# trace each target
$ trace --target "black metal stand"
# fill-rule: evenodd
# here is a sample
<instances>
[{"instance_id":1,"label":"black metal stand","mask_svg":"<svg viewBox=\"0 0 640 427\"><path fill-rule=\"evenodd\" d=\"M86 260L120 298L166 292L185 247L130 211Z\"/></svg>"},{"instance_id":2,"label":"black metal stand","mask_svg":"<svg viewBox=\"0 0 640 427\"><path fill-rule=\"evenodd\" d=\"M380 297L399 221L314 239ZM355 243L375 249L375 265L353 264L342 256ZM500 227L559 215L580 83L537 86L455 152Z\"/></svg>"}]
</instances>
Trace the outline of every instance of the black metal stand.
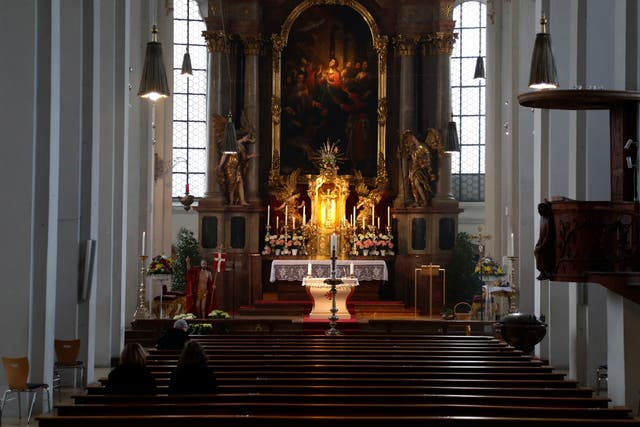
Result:
<instances>
[{"instance_id":1,"label":"black metal stand","mask_svg":"<svg viewBox=\"0 0 640 427\"><path fill-rule=\"evenodd\" d=\"M335 314L339 311L336 306L336 285L343 283L341 279L336 279L336 253L335 249L332 249L331 258L331 278L324 281L331 285L332 305L331 312L331 316L329 316L329 324L330 328L325 332L325 335L330 336L341 335L341 333L336 327L338 318Z\"/></svg>"}]
</instances>

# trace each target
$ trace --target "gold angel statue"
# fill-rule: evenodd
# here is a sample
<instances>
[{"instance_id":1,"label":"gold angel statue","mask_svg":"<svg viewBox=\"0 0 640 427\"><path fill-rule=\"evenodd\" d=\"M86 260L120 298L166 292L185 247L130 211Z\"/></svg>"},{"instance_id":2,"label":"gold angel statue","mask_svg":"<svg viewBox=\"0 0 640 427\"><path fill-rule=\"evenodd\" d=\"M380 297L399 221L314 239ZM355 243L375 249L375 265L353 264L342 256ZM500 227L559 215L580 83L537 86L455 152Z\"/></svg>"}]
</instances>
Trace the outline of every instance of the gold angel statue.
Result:
<instances>
[{"instance_id":1,"label":"gold angel statue","mask_svg":"<svg viewBox=\"0 0 640 427\"><path fill-rule=\"evenodd\" d=\"M293 171L288 177L281 177L279 181L272 187L271 192L273 196L277 199L280 204L273 209L276 211L283 211L287 210L289 224L287 226L291 226L295 220L296 225L301 226L302 224L302 217L300 210L305 204L304 200L299 201L301 195L297 188L297 181L301 170L298 168Z\"/></svg>"},{"instance_id":2,"label":"gold angel statue","mask_svg":"<svg viewBox=\"0 0 640 427\"><path fill-rule=\"evenodd\" d=\"M420 142L412 131L406 130L402 133L400 149L402 156L406 158L409 164L406 179L411 190L414 202L414 206L424 207L428 205L430 196L432 192L431 183L436 181L437 177L434 172L432 154L434 152L438 154L442 154L442 147L439 134L435 129L430 128L427 132L427 136L424 143Z\"/></svg>"},{"instance_id":3,"label":"gold angel statue","mask_svg":"<svg viewBox=\"0 0 640 427\"><path fill-rule=\"evenodd\" d=\"M217 171L218 177L221 187L227 195L229 205L250 205L246 202L245 195L244 183L248 168L250 159L258 156L254 153L248 154L247 144L255 142L255 133L246 116L243 111L241 119L241 128L237 135L243 135L237 138L238 153L223 153L217 166ZM228 119L214 112L213 117L214 135L219 150L224 140L224 130Z\"/></svg>"},{"instance_id":4,"label":"gold angel statue","mask_svg":"<svg viewBox=\"0 0 640 427\"><path fill-rule=\"evenodd\" d=\"M372 209L379 203L385 190L386 185L386 181L380 180L376 180L377 187L370 190L365 181L360 171L356 170L354 173L355 177L355 189L358 196L358 201L356 207L357 212L356 225L362 224L364 219L364 224L371 224Z\"/></svg>"}]
</instances>

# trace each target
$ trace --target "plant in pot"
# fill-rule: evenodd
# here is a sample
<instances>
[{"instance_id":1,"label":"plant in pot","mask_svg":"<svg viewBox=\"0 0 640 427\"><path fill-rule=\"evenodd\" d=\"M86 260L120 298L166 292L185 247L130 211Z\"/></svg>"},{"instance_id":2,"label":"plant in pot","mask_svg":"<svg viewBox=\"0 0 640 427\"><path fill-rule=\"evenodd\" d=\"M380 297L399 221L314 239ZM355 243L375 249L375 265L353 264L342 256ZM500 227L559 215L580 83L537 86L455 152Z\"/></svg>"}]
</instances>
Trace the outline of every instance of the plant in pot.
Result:
<instances>
[{"instance_id":1,"label":"plant in pot","mask_svg":"<svg viewBox=\"0 0 640 427\"><path fill-rule=\"evenodd\" d=\"M186 257L190 258L191 265L199 265L201 258L199 254L198 243L193 232L184 227L181 227L178 233L178 239L175 245L175 251L176 253L173 267L172 290L175 291L184 292L186 287Z\"/></svg>"}]
</instances>

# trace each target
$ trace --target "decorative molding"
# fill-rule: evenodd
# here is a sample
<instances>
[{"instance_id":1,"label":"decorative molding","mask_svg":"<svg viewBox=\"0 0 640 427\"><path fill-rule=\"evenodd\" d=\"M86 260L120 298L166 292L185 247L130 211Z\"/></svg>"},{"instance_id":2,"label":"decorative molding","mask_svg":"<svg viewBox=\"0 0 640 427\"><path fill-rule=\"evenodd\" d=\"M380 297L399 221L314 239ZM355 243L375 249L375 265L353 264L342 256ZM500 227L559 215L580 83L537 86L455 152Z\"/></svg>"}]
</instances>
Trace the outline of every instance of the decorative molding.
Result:
<instances>
[{"instance_id":1,"label":"decorative molding","mask_svg":"<svg viewBox=\"0 0 640 427\"><path fill-rule=\"evenodd\" d=\"M221 30L216 31L203 31L202 34L204 36L207 46L209 52L229 52L229 42L230 38Z\"/></svg>"},{"instance_id":2,"label":"decorative molding","mask_svg":"<svg viewBox=\"0 0 640 427\"><path fill-rule=\"evenodd\" d=\"M273 47L272 65L274 76L280 73L280 68L281 54L283 50L286 46L286 40L279 34L271 34L272 49Z\"/></svg>"},{"instance_id":3,"label":"decorative molding","mask_svg":"<svg viewBox=\"0 0 640 427\"><path fill-rule=\"evenodd\" d=\"M443 17L451 19L453 14L454 4L452 3L444 3L446 4L441 4L440 9L440 16Z\"/></svg>"},{"instance_id":4,"label":"decorative molding","mask_svg":"<svg viewBox=\"0 0 640 427\"><path fill-rule=\"evenodd\" d=\"M395 48L396 52L399 56L415 56L416 52L416 46L420 40L420 36L408 36L401 34L399 34L393 37L392 42Z\"/></svg>"},{"instance_id":5,"label":"decorative molding","mask_svg":"<svg viewBox=\"0 0 640 427\"><path fill-rule=\"evenodd\" d=\"M377 51L378 55L379 75L380 73L379 79L382 79L386 73L387 55L387 48L389 40L388 36L384 35L380 35L375 37L373 41L374 45L374 49ZM379 93L379 97L384 95L380 94Z\"/></svg>"},{"instance_id":6,"label":"decorative molding","mask_svg":"<svg viewBox=\"0 0 640 427\"><path fill-rule=\"evenodd\" d=\"M487 17L490 24L495 24L495 12L496 14L494 0L486 0L487 13Z\"/></svg>"},{"instance_id":7,"label":"decorative molding","mask_svg":"<svg viewBox=\"0 0 640 427\"><path fill-rule=\"evenodd\" d=\"M281 105L281 98L278 96L272 96L271 101L271 108L272 120L273 124L277 124L278 125L280 124L282 108Z\"/></svg>"},{"instance_id":8,"label":"decorative molding","mask_svg":"<svg viewBox=\"0 0 640 427\"><path fill-rule=\"evenodd\" d=\"M458 37L458 33L448 32L437 32L433 33L427 34L425 39L426 43L427 53L433 55L451 55L455 44L455 42Z\"/></svg>"},{"instance_id":9,"label":"decorative molding","mask_svg":"<svg viewBox=\"0 0 640 427\"><path fill-rule=\"evenodd\" d=\"M384 126L386 123L388 116L388 100L385 96L385 98L380 98L378 102L377 114L378 120L379 123Z\"/></svg>"}]
</instances>

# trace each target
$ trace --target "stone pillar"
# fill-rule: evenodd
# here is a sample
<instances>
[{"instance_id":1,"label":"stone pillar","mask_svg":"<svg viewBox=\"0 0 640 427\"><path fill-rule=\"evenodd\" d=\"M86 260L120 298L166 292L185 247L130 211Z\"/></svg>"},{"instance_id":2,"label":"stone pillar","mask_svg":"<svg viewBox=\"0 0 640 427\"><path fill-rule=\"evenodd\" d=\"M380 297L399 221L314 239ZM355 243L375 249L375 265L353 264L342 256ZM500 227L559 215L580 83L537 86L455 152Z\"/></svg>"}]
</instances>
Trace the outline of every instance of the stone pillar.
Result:
<instances>
[{"instance_id":1,"label":"stone pillar","mask_svg":"<svg viewBox=\"0 0 640 427\"><path fill-rule=\"evenodd\" d=\"M244 98L244 113L249 124L255 134L255 142L248 146L248 153L260 153L260 143L258 130L260 122L259 117L259 57L261 45L263 41L259 34L243 35L242 40L244 44L245 61ZM260 205L259 186L259 163L257 158L249 161L248 169L246 178L246 200L252 205Z\"/></svg>"},{"instance_id":2,"label":"stone pillar","mask_svg":"<svg viewBox=\"0 0 640 427\"><path fill-rule=\"evenodd\" d=\"M435 100L435 104L427 117L426 127L433 127L439 131L442 139L446 138L446 129L451 116L450 57L458 34L452 32L455 22L450 20L436 22L436 26L445 31L437 31L426 35L425 49L427 54L426 58L426 64L435 74L431 88L434 92L429 98ZM439 174L436 191L433 202L436 205L454 200L451 194L451 158L448 154L440 157Z\"/></svg>"},{"instance_id":3,"label":"stone pillar","mask_svg":"<svg viewBox=\"0 0 640 427\"><path fill-rule=\"evenodd\" d=\"M228 91L224 90L223 76L228 73L222 68L225 64L225 57L228 53L227 35L222 31L205 31L204 36L207 44L209 55L208 54L209 70L208 80L209 92L207 109L208 113L208 133L209 135L207 149L207 185L205 197L216 203L224 203L225 197L218 181L216 170L220 157L213 125L212 117L214 113L220 114L226 116L230 100L224 95Z\"/></svg>"},{"instance_id":4,"label":"stone pillar","mask_svg":"<svg viewBox=\"0 0 640 427\"><path fill-rule=\"evenodd\" d=\"M399 34L392 41L395 48L396 55L400 57L401 64L400 77L400 85L399 104L400 108L399 117L399 131L407 130L416 131L416 106L415 83L415 56L418 37ZM405 156L400 157L400 166L397 170L399 186L397 196L394 202L394 208L405 207L407 203L406 197L408 193L405 187L407 184L405 180L406 174L408 170L408 165Z\"/></svg>"}]
</instances>

